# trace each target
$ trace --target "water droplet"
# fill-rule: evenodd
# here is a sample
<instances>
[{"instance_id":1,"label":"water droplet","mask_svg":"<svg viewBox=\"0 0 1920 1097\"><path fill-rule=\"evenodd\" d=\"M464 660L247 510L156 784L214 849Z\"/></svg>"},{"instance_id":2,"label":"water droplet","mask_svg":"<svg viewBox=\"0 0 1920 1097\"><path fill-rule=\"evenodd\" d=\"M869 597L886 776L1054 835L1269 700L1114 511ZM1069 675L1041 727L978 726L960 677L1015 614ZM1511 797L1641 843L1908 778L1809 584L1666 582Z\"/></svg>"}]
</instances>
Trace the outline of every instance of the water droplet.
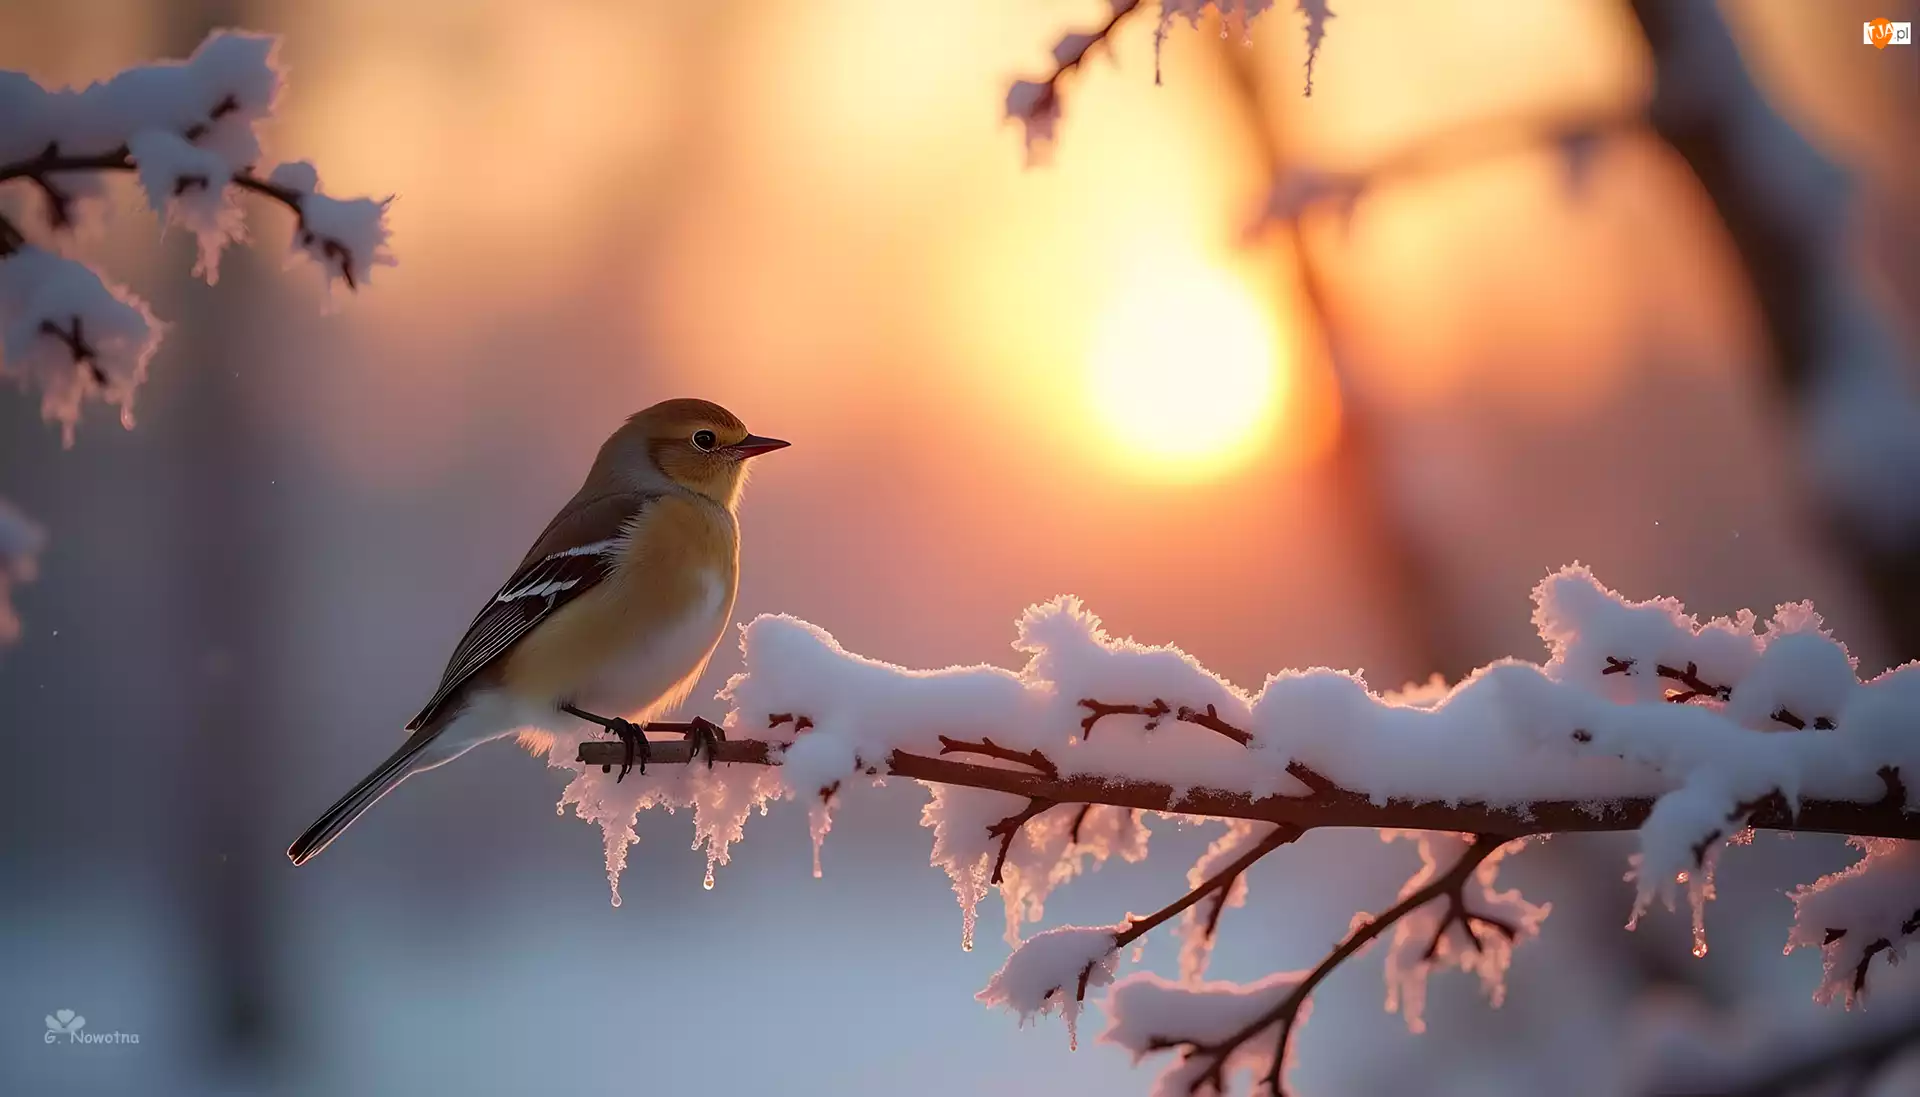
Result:
<instances>
[{"instance_id":1,"label":"water droplet","mask_svg":"<svg viewBox=\"0 0 1920 1097\"><path fill-rule=\"evenodd\" d=\"M969 939L963 939L962 944L963 951L970 952L973 950L973 942Z\"/></svg>"},{"instance_id":2,"label":"water droplet","mask_svg":"<svg viewBox=\"0 0 1920 1097\"><path fill-rule=\"evenodd\" d=\"M1708 953L1708 946L1704 940L1697 940L1694 944L1692 950L1692 955L1696 958L1703 958Z\"/></svg>"},{"instance_id":3,"label":"water droplet","mask_svg":"<svg viewBox=\"0 0 1920 1097\"><path fill-rule=\"evenodd\" d=\"M1689 878L1689 873L1685 871L1682 871L1676 874L1676 882L1682 884L1688 883Z\"/></svg>"},{"instance_id":4,"label":"water droplet","mask_svg":"<svg viewBox=\"0 0 1920 1097\"><path fill-rule=\"evenodd\" d=\"M703 878L703 889L709 891L713 890L715 883L715 878L710 867Z\"/></svg>"}]
</instances>

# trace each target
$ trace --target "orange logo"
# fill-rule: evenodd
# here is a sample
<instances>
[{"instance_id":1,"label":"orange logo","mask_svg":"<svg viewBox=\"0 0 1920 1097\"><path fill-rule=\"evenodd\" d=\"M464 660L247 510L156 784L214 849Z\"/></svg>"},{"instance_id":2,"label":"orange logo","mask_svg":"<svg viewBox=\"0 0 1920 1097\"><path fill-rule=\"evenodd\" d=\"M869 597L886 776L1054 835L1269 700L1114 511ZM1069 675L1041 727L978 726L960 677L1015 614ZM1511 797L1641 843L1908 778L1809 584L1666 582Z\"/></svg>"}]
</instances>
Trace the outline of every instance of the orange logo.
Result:
<instances>
[{"instance_id":1,"label":"orange logo","mask_svg":"<svg viewBox=\"0 0 1920 1097\"><path fill-rule=\"evenodd\" d=\"M1863 42L1878 49L1883 49L1889 45L1909 46L1913 44L1913 23L1891 21L1883 17L1863 23Z\"/></svg>"}]
</instances>

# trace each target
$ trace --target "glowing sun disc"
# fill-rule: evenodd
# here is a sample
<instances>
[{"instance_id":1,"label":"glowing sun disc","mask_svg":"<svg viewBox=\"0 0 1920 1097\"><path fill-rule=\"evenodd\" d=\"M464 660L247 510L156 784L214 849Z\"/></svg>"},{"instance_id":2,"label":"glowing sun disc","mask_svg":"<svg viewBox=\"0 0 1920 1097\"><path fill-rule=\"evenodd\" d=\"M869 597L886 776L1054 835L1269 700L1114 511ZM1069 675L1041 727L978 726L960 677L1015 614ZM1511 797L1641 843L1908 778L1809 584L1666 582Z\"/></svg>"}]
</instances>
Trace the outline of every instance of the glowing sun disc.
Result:
<instances>
[{"instance_id":1,"label":"glowing sun disc","mask_svg":"<svg viewBox=\"0 0 1920 1097\"><path fill-rule=\"evenodd\" d=\"M1273 419L1284 379L1275 355L1276 341L1270 315L1242 283L1223 272L1197 266L1148 268L1124 284L1099 318L1089 352L1089 380L1093 409L1107 436L1142 468L1181 477L1225 466L1258 443Z\"/></svg>"}]
</instances>

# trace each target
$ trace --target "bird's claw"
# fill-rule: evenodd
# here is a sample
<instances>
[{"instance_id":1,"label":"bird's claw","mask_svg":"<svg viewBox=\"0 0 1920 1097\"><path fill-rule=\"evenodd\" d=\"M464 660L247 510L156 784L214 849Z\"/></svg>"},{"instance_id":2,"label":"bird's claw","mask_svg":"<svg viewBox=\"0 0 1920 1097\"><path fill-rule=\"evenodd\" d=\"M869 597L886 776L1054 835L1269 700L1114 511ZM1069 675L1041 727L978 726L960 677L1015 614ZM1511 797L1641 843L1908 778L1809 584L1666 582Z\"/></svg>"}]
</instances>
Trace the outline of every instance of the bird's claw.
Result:
<instances>
[{"instance_id":1,"label":"bird's claw","mask_svg":"<svg viewBox=\"0 0 1920 1097\"><path fill-rule=\"evenodd\" d=\"M616 718L610 721L609 727L625 746L625 754L615 783L623 781L628 772L637 767L641 775L645 775L645 766L651 755L650 746L641 726L630 721Z\"/></svg>"},{"instance_id":2,"label":"bird's claw","mask_svg":"<svg viewBox=\"0 0 1920 1097\"><path fill-rule=\"evenodd\" d=\"M722 727L703 717L696 716L690 722L686 735L686 740L689 746L689 762L695 762L704 752L709 770L713 767L717 753L718 744L727 741Z\"/></svg>"}]
</instances>

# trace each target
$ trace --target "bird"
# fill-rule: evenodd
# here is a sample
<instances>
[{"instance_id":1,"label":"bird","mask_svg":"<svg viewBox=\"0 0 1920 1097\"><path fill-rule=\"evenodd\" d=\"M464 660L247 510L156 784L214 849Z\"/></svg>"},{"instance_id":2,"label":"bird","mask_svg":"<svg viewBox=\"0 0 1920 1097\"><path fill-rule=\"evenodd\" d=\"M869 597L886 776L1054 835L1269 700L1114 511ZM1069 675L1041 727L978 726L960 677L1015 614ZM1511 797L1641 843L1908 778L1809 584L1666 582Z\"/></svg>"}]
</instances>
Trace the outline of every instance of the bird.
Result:
<instances>
[{"instance_id":1,"label":"bird","mask_svg":"<svg viewBox=\"0 0 1920 1097\"><path fill-rule=\"evenodd\" d=\"M630 416L601 446L580 488L557 512L511 575L482 606L449 658L437 689L405 729L411 733L395 752L323 813L287 850L295 866L309 861L394 787L418 773L443 765L485 742L515 734L535 751L551 745L554 722L569 715L614 732L627 745L621 780L638 759L643 774L648 753L644 723L683 701L726 631L737 592L739 551L737 511L751 458L789 446L788 442L751 433L737 416L714 402L686 398L663 401ZM722 733L717 725L699 718L681 727L697 756L704 747L709 765Z\"/></svg>"}]
</instances>

